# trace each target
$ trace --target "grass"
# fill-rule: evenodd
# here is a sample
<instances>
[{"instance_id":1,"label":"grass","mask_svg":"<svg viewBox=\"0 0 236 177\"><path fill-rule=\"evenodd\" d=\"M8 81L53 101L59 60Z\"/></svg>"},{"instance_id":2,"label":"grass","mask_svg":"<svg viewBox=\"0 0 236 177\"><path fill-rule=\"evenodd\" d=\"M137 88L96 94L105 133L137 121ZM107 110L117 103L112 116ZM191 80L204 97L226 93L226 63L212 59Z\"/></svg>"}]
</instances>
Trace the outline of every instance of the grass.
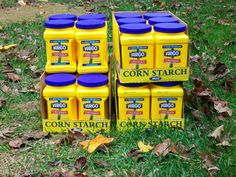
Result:
<instances>
[{"instance_id":1,"label":"grass","mask_svg":"<svg viewBox=\"0 0 236 177\"><path fill-rule=\"evenodd\" d=\"M106 170L112 170L116 176L207 176L208 172L203 168L202 161L198 156L198 152L204 152L212 154L215 161L215 165L220 169L215 176L220 176L229 177L235 174L236 163L235 136L236 131L235 118L235 113L229 118L223 121L216 120L214 116L209 118L203 116L197 121L193 118L190 108L187 106L185 111L186 115L186 131L158 129L151 132L144 132L138 130L121 133L114 130L106 136L116 137L114 143L109 147L109 151L105 153L96 152L91 155L77 146L71 146L66 144L58 145L52 143L63 135L53 135L48 139L29 142L24 149L29 150L12 150L5 141L0 141L0 176L14 176L22 174L28 171L35 176L39 176L42 174L50 174L60 169L72 170L75 159L82 155L88 157L88 164L85 170L89 176L106 176ZM189 24L191 42L192 40L199 49L191 46L191 55L200 55L204 52L211 56L216 56L217 60L225 64L230 70L230 74L234 79L236 72L235 67L236 61L231 59L230 55L235 53L235 45L224 46L225 42L235 39L235 26L218 24L218 20L228 20L228 23L233 24L233 19L235 10L234 1L188 1L184 0L179 3L179 7L175 9L172 1L167 1L164 7L160 8L158 3L154 4L150 1L123 1L114 0L103 2L91 3L89 8L97 12L103 12L110 16L111 10L170 10ZM0 129L11 126L15 124L21 124L12 135L17 137L27 131L37 130L41 130L41 121L39 109L33 110L25 110L24 103L30 101L39 101L39 95L35 93L29 93L13 95L9 93L0 92L0 97L6 98L6 106L0 110ZM2 24L3 28L0 33L6 32L9 37L0 39L0 44L8 45L13 43L18 44L16 51L27 49L32 50L37 58L36 62L31 64L43 69L46 61L45 56L45 45L42 37L43 31L43 20L39 20L34 22L22 22L6 25ZM137 142L140 140L155 145L167 138L171 138L173 142L180 142L189 148L192 144L196 144L197 149L192 152L190 156L190 160L184 160L177 155L169 154L167 158L158 157L151 153L144 154L145 162L139 162L135 159L127 157L125 154L133 148L137 148ZM213 91L214 94L221 99L228 101L231 109L236 110L236 97L231 93L224 90L221 86L225 79L225 77L212 82L208 81L205 74L201 71L197 64L191 64L191 68L192 76L200 77ZM30 64L20 59L16 56L14 51L11 51L10 62L13 68L20 68L23 72L19 75L24 79L20 82L14 83L7 81L7 85L13 90L26 87L27 88L39 82L33 78L29 68ZM230 133L232 138L231 143L234 146L228 148L216 146L216 141L209 138L208 134L223 123L225 134ZM106 160L110 163L110 167L103 168L97 167L94 163L99 160ZM0 53L0 73L4 70L4 63L6 63L7 57L4 53ZM62 161L62 165L58 167L53 167L49 164L58 159ZM186 90L190 90L194 86L191 80L185 83ZM15 1L3 1L3 7L13 6ZM6 80L5 74L0 74L0 80ZM22 109L14 109L15 105L22 105ZM195 25L201 25L200 31L195 29ZM33 33L36 29L39 33L38 36ZM32 40L28 40L27 36L31 36ZM52 0L55 2L64 2L57 0ZM222 49L223 53L219 53L219 49Z\"/></svg>"}]
</instances>

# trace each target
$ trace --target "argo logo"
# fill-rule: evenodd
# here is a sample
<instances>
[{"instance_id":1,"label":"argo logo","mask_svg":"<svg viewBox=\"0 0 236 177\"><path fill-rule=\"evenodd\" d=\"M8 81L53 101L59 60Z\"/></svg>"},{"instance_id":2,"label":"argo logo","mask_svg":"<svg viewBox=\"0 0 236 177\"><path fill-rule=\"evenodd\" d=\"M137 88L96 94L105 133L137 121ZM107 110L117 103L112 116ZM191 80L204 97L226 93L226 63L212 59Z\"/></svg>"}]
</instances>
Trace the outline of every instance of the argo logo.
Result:
<instances>
[{"instance_id":1,"label":"argo logo","mask_svg":"<svg viewBox=\"0 0 236 177\"><path fill-rule=\"evenodd\" d=\"M169 50L164 52L164 56L173 57L180 56L181 52L178 50Z\"/></svg>"},{"instance_id":2,"label":"argo logo","mask_svg":"<svg viewBox=\"0 0 236 177\"><path fill-rule=\"evenodd\" d=\"M52 103L51 106L53 108L67 108L67 104L62 102L54 102L56 103Z\"/></svg>"},{"instance_id":3,"label":"argo logo","mask_svg":"<svg viewBox=\"0 0 236 177\"><path fill-rule=\"evenodd\" d=\"M129 109L138 109L142 108L142 104L140 103L130 103L126 105L126 108Z\"/></svg>"},{"instance_id":4,"label":"argo logo","mask_svg":"<svg viewBox=\"0 0 236 177\"><path fill-rule=\"evenodd\" d=\"M86 103L85 105L84 103L84 108L87 109L96 109L100 108L100 104L96 103Z\"/></svg>"},{"instance_id":5,"label":"argo logo","mask_svg":"<svg viewBox=\"0 0 236 177\"><path fill-rule=\"evenodd\" d=\"M146 52L142 51L138 52L131 52L130 55L131 58L141 58L146 57Z\"/></svg>"},{"instance_id":6,"label":"argo logo","mask_svg":"<svg viewBox=\"0 0 236 177\"><path fill-rule=\"evenodd\" d=\"M171 108L175 108L175 103L169 102L165 102L167 103L162 103L160 104L160 108L164 108L167 109Z\"/></svg>"},{"instance_id":7,"label":"argo logo","mask_svg":"<svg viewBox=\"0 0 236 177\"><path fill-rule=\"evenodd\" d=\"M99 46L91 45L83 47L83 50L87 52L91 52L98 51L99 50Z\"/></svg>"},{"instance_id":8,"label":"argo logo","mask_svg":"<svg viewBox=\"0 0 236 177\"><path fill-rule=\"evenodd\" d=\"M161 80L161 77L155 76L156 77L151 77L150 80L153 81L157 81Z\"/></svg>"},{"instance_id":9,"label":"argo logo","mask_svg":"<svg viewBox=\"0 0 236 177\"><path fill-rule=\"evenodd\" d=\"M65 45L54 45L53 47L52 45L52 50L57 51L63 51L67 50L67 46Z\"/></svg>"}]
</instances>

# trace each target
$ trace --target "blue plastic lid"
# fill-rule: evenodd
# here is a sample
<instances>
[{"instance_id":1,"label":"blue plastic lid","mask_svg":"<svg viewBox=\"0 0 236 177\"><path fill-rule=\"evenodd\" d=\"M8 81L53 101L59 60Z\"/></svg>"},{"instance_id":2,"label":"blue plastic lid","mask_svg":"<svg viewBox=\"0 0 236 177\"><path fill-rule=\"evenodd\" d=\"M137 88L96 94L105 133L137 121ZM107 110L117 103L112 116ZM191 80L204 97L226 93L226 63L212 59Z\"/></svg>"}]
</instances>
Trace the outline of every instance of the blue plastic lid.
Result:
<instances>
[{"instance_id":1,"label":"blue plastic lid","mask_svg":"<svg viewBox=\"0 0 236 177\"><path fill-rule=\"evenodd\" d=\"M75 83L76 81L76 77L72 74L63 73L59 73L57 74L53 74L49 75L45 78L45 82L47 85L54 86L67 86Z\"/></svg>"},{"instance_id":2,"label":"blue plastic lid","mask_svg":"<svg viewBox=\"0 0 236 177\"><path fill-rule=\"evenodd\" d=\"M78 20L94 20L92 19L104 20L105 22L106 18L106 15L104 14L86 14L78 16Z\"/></svg>"},{"instance_id":3,"label":"blue plastic lid","mask_svg":"<svg viewBox=\"0 0 236 177\"><path fill-rule=\"evenodd\" d=\"M141 23L145 24L146 22L144 19L140 18L122 18L118 20L117 19L117 23L120 25L127 24L132 24Z\"/></svg>"},{"instance_id":4,"label":"blue plastic lid","mask_svg":"<svg viewBox=\"0 0 236 177\"><path fill-rule=\"evenodd\" d=\"M120 26L120 31L124 33L133 34L141 34L149 32L153 29L152 28L150 25L144 24L125 24Z\"/></svg>"},{"instance_id":5,"label":"blue plastic lid","mask_svg":"<svg viewBox=\"0 0 236 177\"><path fill-rule=\"evenodd\" d=\"M120 80L117 80L117 83L122 86L129 87L139 87L147 85L146 83L121 83Z\"/></svg>"},{"instance_id":6,"label":"blue plastic lid","mask_svg":"<svg viewBox=\"0 0 236 177\"><path fill-rule=\"evenodd\" d=\"M154 84L159 86L170 87L174 86L179 85L179 82L157 82L159 83L154 83Z\"/></svg>"},{"instance_id":7,"label":"blue plastic lid","mask_svg":"<svg viewBox=\"0 0 236 177\"><path fill-rule=\"evenodd\" d=\"M169 33L173 33L184 32L186 29L186 25L185 25L181 23L160 23L155 25L154 26L154 30L158 32Z\"/></svg>"},{"instance_id":8,"label":"blue plastic lid","mask_svg":"<svg viewBox=\"0 0 236 177\"><path fill-rule=\"evenodd\" d=\"M108 77L106 75L100 74L93 74L89 73L91 74L84 74L79 76L78 79L78 84L86 87L96 87L106 85L108 82Z\"/></svg>"},{"instance_id":9,"label":"blue plastic lid","mask_svg":"<svg viewBox=\"0 0 236 177\"><path fill-rule=\"evenodd\" d=\"M142 18L142 15L138 13L117 13L116 12L115 17L117 20L123 18Z\"/></svg>"},{"instance_id":10,"label":"blue plastic lid","mask_svg":"<svg viewBox=\"0 0 236 177\"><path fill-rule=\"evenodd\" d=\"M63 20L61 19L67 20L71 20L75 21L77 18L78 17L74 14L57 14L49 16L49 20Z\"/></svg>"},{"instance_id":11,"label":"blue plastic lid","mask_svg":"<svg viewBox=\"0 0 236 177\"><path fill-rule=\"evenodd\" d=\"M144 15L144 19L147 20L150 18L161 17L171 17L172 15L170 13L166 12L148 12L150 13L145 13Z\"/></svg>"},{"instance_id":12,"label":"blue plastic lid","mask_svg":"<svg viewBox=\"0 0 236 177\"><path fill-rule=\"evenodd\" d=\"M45 27L48 28L60 29L65 28L73 27L74 25L74 21L70 20L46 20L45 23Z\"/></svg>"},{"instance_id":13,"label":"blue plastic lid","mask_svg":"<svg viewBox=\"0 0 236 177\"><path fill-rule=\"evenodd\" d=\"M76 24L76 28L83 29L94 29L101 28L105 26L105 21L101 20L80 20L82 21L78 21Z\"/></svg>"},{"instance_id":14,"label":"blue plastic lid","mask_svg":"<svg viewBox=\"0 0 236 177\"><path fill-rule=\"evenodd\" d=\"M178 19L170 17L159 17L155 18L150 18L148 21L150 25L154 25L160 23L177 23L180 21Z\"/></svg>"}]
</instances>

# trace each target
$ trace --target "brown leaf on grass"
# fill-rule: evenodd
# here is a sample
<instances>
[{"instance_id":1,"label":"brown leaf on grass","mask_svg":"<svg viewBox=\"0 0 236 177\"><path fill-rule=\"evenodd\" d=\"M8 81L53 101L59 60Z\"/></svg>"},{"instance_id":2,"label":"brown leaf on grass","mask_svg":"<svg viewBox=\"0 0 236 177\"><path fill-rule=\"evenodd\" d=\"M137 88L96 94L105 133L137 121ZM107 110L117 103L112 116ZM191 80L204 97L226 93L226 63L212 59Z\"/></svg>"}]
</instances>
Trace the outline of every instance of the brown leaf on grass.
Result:
<instances>
[{"instance_id":1,"label":"brown leaf on grass","mask_svg":"<svg viewBox=\"0 0 236 177\"><path fill-rule=\"evenodd\" d=\"M217 144L217 146L222 146L226 147L233 146L228 142L230 141L224 140L222 142Z\"/></svg>"},{"instance_id":2,"label":"brown leaf on grass","mask_svg":"<svg viewBox=\"0 0 236 177\"><path fill-rule=\"evenodd\" d=\"M7 78L13 82L21 81L23 79L21 77L14 73L7 73Z\"/></svg>"},{"instance_id":3,"label":"brown leaf on grass","mask_svg":"<svg viewBox=\"0 0 236 177\"><path fill-rule=\"evenodd\" d=\"M214 75L219 74L223 74L228 71L226 70L228 69L225 65L224 63L219 63L221 62L217 63L213 71L213 73Z\"/></svg>"},{"instance_id":4,"label":"brown leaf on grass","mask_svg":"<svg viewBox=\"0 0 236 177\"><path fill-rule=\"evenodd\" d=\"M201 57L200 56L196 54L197 55L191 56L190 57L190 61L194 63L198 63L201 59Z\"/></svg>"},{"instance_id":5,"label":"brown leaf on grass","mask_svg":"<svg viewBox=\"0 0 236 177\"><path fill-rule=\"evenodd\" d=\"M104 144L108 144L112 142L115 139L113 138L108 138L101 135L97 135L94 139L90 140L86 140L82 142L79 143L83 146L83 149L87 149L89 153L91 153L95 151L98 147Z\"/></svg>"},{"instance_id":6,"label":"brown leaf on grass","mask_svg":"<svg viewBox=\"0 0 236 177\"><path fill-rule=\"evenodd\" d=\"M232 116L232 111L228 106L228 102L223 100L220 100L213 98L214 108L217 112L221 114L223 113L227 113L229 115L227 116Z\"/></svg>"},{"instance_id":7,"label":"brown leaf on grass","mask_svg":"<svg viewBox=\"0 0 236 177\"><path fill-rule=\"evenodd\" d=\"M49 134L50 133L39 131L34 131L32 132L28 132L23 135L23 137L27 140L36 140L44 138L48 136Z\"/></svg>"},{"instance_id":8,"label":"brown leaf on grass","mask_svg":"<svg viewBox=\"0 0 236 177\"><path fill-rule=\"evenodd\" d=\"M189 155L192 151L192 150L196 148L196 146L194 143L191 147L185 150L180 153L181 157L186 160L189 159Z\"/></svg>"},{"instance_id":9,"label":"brown leaf on grass","mask_svg":"<svg viewBox=\"0 0 236 177\"><path fill-rule=\"evenodd\" d=\"M30 61L31 57L32 59L33 54L32 50L26 49L22 50L21 49L18 53L17 51L17 57L18 57L23 60L27 60Z\"/></svg>"},{"instance_id":10,"label":"brown leaf on grass","mask_svg":"<svg viewBox=\"0 0 236 177\"><path fill-rule=\"evenodd\" d=\"M161 2L160 6L161 8L165 6L167 4L165 2Z\"/></svg>"},{"instance_id":11,"label":"brown leaf on grass","mask_svg":"<svg viewBox=\"0 0 236 177\"><path fill-rule=\"evenodd\" d=\"M206 168L210 174L211 176L215 176L214 175L216 172L217 170L218 172L219 168L215 166L212 158L210 154L200 153L199 152L199 157L203 160L204 166L204 168Z\"/></svg>"},{"instance_id":12,"label":"brown leaf on grass","mask_svg":"<svg viewBox=\"0 0 236 177\"><path fill-rule=\"evenodd\" d=\"M8 50L16 47L18 45L14 44L10 44L12 45L8 45L4 46L0 45L0 52L4 52Z\"/></svg>"},{"instance_id":13,"label":"brown leaf on grass","mask_svg":"<svg viewBox=\"0 0 236 177\"><path fill-rule=\"evenodd\" d=\"M224 43L224 46L228 46L235 45L236 43L236 41L234 40L230 40L232 41L228 41Z\"/></svg>"},{"instance_id":14,"label":"brown leaf on grass","mask_svg":"<svg viewBox=\"0 0 236 177\"><path fill-rule=\"evenodd\" d=\"M85 167L87 163L87 158L85 157L81 157L77 158L74 164L74 168L77 170L79 170Z\"/></svg>"},{"instance_id":15,"label":"brown leaf on grass","mask_svg":"<svg viewBox=\"0 0 236 177\"><path fill-rule=\"evenodd\" d=\"M6 104L6 100L4 98L0 97L0 108L1 108Z\"/></svg>"},{"instance_id":16,"label":"brown leaf on grass","mask_svg":"<svg viewBox=\"0 0 236 177\"><path fill-rule=\"evenodd\" d=\"M127 154L127 156L133 158L137 158L138 162L140 161L144 161L145 159L141 153L138 149L131 149Z\"/></svg>"},{"instance_id":17,"label":"brown leaf on grass","mask_svg":"<svg viewBox=\"0 0 236 177\"><path fill-rule=\"evenodd\" d=\"M234 81L233 77L229 76L228 76L225 81L224 86L227 91L234 92L235 91L234 82L232 81Z\"/></svg>"},{"instance_id":18,"label":"brown leaf on grass","mask_svg":"<svg viewBox=\"0 0 236 177\"><path fill-rule=\"evenodd\" d=\"M6 128L0 131L0 138L3 138L4 139L8 137L13 133L16 128L17 127L10 127Z\"/></svg>"},{"instance_id":19,"label":"brown leaf on grass","mask_svg":"<svg viewBox=\"0 0 236 177\"><path fill-rule=\"evenodd\" d=\"M213 132L208 135L210 137L212 137L219 141L221 141L221 135L224 130L224 125L220 125L222 126L217 127Z\"/></svg>"},{"instance_id":20,"label":"brown leaf on grass","mask_svg":"<svg viewBox=\"0 0 236 177\"><path fill-rule=\"evenodd\" d=\"M106 176L108 177L112 177L115 176L114 172L111 170L107 170L106 172Z\"/></svg>"},{"instance_id":21,"label":"brown leaf on grass","mask_svg":"<svg viewBox=\"0 0 236 177\"><path fill-rule=\"evenodd\" d=\"M12 148L16 149L20 148L24 146L26 142L23 138L16 138L14 139L9 142L9 146Z\"/></svg>"},{"instance_id":22,"label":"brown leaf on grass","mask_svg":"<svg viewBox=\"0 0 236 177\"><path fill-rule=\"evenodd\" d=\"M7 86L7 82L5 81L4 80L1 84L1 90L5 93L9 91L9 87Z\"/></svg>"},{"instance_id":23,"label":"brown leaf on grass","mask_svg":"<svg viewBox=\"0 0 236 177\"><path fill-rule=\"evenodd\" d=\"M73 176L70 177L87 177L89 176L84 173L74 173Z\"/></svg>"},{"instance_id":24,"label":"brown leaf on grass","mask_svg":"<svg viewBox=\"0 0 236 177\"><path fill-rule=\"evenodd\" d=\"M90 136L79 131L76 131L70 130L69 129L68 134L66 139L69 144L73 144L74 141L80 141L87 140L89 137Z\"/></svg>"},{"instance_id":25,"label":"brown leaf on grass","mask_svg":"<svg viewBox=\"0 0 236 177\"><path fill-rule=\"evenodd\" d=\"M220 20L219 18L218 23L222 25L228 26L232 25L229 23L229 20L221 19Z\"/></svg>"},{"instance_id":26,"label":"brown leaf on grass","mask_svg":"<svg viewBox=\"0 0 236 177\"><path fill-rule=\"evenodd\" d=\"M155 155L156 154L158 156L163 156L163 157L167 156L169 152L176 153L178 152L177 148L171 140L171 138L170 140L169 138L165 140L161 143L156 146L153 151Z\"/></svg>"},{"instance_id":27,"label":"brown leaf on grass","mask_svg":"<svg viewBox=\"0 0 236 177\"><path fill-rule=\"evenodd\" d=\"M111 164L107 161L99 160L95 162L95 165L98 167L109 167L110 165Z\"/></svg>"},{"instance_id":28,"label":"brown leaf on grass","mask_svg":"<svg viewBox=\"0 0 236 177\"><path fill-rule=\"evenodd\" d=\"M193 82L195 86L195 87L191 92L193 95L201 97L210 97L212 95L212 91L204 85L201 79L199 78L195 78L194 77Z\"/></svg>"},{"instance_id":29,"label":"brown leaf on grass","mask_svg":"<svg viewBox=\"0 0 236 177\"><path fill-rule=\"evenodd\" d=\"M19 4L21 6L25 6L27 4L23 1L25 0L18 0L17 4Z\"/></svg>"}]
</instances>

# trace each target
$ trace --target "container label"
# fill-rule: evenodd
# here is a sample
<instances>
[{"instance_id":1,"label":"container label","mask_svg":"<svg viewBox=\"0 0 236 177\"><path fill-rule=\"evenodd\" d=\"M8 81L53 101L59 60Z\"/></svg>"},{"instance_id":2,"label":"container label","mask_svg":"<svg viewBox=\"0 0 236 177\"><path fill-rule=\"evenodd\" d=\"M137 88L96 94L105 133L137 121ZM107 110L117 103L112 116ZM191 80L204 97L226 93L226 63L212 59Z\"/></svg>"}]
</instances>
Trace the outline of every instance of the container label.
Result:
<instances>
[{"instance_id":1,"label":"container label","mask_svg":"<svg viewBox=\"0 0 236 177\"><path fill-rule=\"evenodd\" d=\"M101 117L102 111L102 109L104 109L102 105L102 99L100 98L82 98L82 100L83 110L80 111L82 115L81 114L82 118L82 119L91 120L93 120L99 117Z\"/></svg>"},{"instance_id":2,"label":"container label","mask_svg":"<svg viewBox=\"0 0 236 177\"><path fill-rule=\"evenodd\" d=\"M184 47L181 45L164 45L162 46L163 52L163 58L164 56L163 61L165 63L169 63L169 67L174 67L172 66L176 63L180 63L181 61L181 49Z\"/></svg>"},{"instance_id":3,"label":"container label","mask_svg":"<svg viewBox=\"0 0 236 177\"><path fill-rule=\"evenodd\" d=\"M133 120L139 118L143 118L143 108L144 98L126 98L124 99L126 107L125 113L126 115L126 119L131 119Z\"/></svg>"},{"instance_id":4,"label":"container label","mask_svg":"<svg viewBox=\"0 0 236 177\"><path fill-rule=\"evenodd\" d=\"M57 39L59 40L49 40L49 46L48 44L47 49L49 52L50 53L51 65L69 65L70 63L71 58L72 54L72 40L63 40Z\"/></svg>"},{"instance_id":5,"label":"container label","mask_svg":"<svg viewBox=\"0 0 236 177\"><path fill-rule=\"evenodd\" d=\"M148 52L149 47L147 46L130 46L128 47L129 59L129 64L134 65L134 68L138 69L141 68L145 68L146 63L147 65L148 58L148 54L149 50Z\"/></svg>"},{"instance_id":6,"label":"container label","mask_svg":"<svg viewBox=\"0 0 236 177\"><path fill-rule=\"evenodd\" d=\"M82 60L82 65L85 66L96 66L101 65L101 55L103 51L102 50L102 44L100 40L85 40L81 41L81 50L79 54L82 57L80 57Z\"/></svg>"},{"instance_id":7,"label":"container label","mask_svg":"<svg viewBox=\"0 0 236 177\"><path fill-rule=\"evenodd\" d=\"M68 105L70 101L70 99L68 98L64 98L50 97L48 103L49 107L48 105L48 111L49 119L60 120L64 120L68 119L69 110L68 109Z\"/></svg>"},{"instance_id":8,"label":"container label","mask_svg":"<svg viewBox=\"0 0 236 177\"><path fill-rule=\"evenodd\" d=\"M164 119L168 119L169 118L169 114L170 115L174 116L176 113L176 103L178 100L177 98L171 97L166 97L162 98L163 97L157 99L159 104L159 115L162 117L164 117Z\"/></svg>"}]
</instances>

